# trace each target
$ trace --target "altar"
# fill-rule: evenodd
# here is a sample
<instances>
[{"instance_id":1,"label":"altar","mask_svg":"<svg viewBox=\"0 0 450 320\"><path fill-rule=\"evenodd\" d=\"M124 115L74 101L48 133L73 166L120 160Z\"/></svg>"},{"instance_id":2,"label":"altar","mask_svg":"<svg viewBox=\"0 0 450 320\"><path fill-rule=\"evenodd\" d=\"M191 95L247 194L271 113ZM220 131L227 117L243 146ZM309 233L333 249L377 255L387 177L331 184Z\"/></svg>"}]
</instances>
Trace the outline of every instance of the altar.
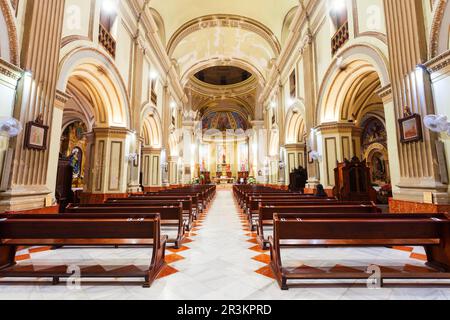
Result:
<instances>
[{"instance_id":1,"label":"altar","mask_svg":"<svg viewBox=\"0 0 450 320\"><path fill-rule=\"evenodd\" d=\"M234 184L235 180L234 178L230 178L225 176L221 176L221 177L215 179L215 183L219 185L220 183L220 185L229 184Z\"/></svg>"}]
</instances>

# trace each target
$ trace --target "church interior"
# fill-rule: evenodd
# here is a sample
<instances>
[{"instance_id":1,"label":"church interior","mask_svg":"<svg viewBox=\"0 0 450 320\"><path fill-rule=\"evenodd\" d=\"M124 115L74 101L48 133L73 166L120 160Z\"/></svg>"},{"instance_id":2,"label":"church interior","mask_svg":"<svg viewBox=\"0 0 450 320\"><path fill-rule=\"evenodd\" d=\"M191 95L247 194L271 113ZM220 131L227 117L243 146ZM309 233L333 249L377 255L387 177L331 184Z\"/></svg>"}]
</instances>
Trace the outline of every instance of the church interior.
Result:
<instances>
[{"instance_id":1,"label":"church interior","mask_svg":"<svg viewBox=\"0 0 450 320\"><path fill-rule=\"evenodd\" d=\"M450 3L446 0L93 0L0 0L0 299L132 299L155 300L236 299L240 300L361 299L450 299Z\"/></svg>"}]
</instances>

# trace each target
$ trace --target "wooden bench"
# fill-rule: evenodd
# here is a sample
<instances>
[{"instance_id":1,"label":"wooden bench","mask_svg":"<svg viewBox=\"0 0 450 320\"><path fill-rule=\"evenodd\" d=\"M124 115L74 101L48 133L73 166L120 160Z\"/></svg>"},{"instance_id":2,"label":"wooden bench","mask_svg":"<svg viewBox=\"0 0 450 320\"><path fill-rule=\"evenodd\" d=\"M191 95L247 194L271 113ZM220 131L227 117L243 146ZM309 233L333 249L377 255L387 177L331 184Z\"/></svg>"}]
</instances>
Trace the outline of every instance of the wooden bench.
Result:
<instances>
[{"instance_id":1,"label":"wooden bench","mask_svg":"<svg viewBox=\"0 0 450 320\"><path fill-rule=\"evenodd\" d=\"M183 204L183 214L189 218L189 224L187 227L188 232L191 228L193 223L197 218L197 212L193 206L191 197L131 197L127 198L111 198L105 201L105 204L110 204L126 206L149 206L168 203L174 203L174 202Z\"/></svg>"},{"instance_id":2,"label":"wooden bench","mask_svg":"<svg viewBox=\"0 0 450 320\"><path fill-rule=\"evenodd\" d=\"M23 217L0 219L0 277L15 278L53 278L53 284L58 284L61 278L69 278L73 275L68 271L70 266L64 265L42 266L38 268L17 265L15 259L17 246L80 246L80 249L90 246L151 246L153 250L149 266L143 271L136 267L132 268L125 266L121 268L99 268L95 266L82 266L80 278L144 278L144 287L150 287L165 265L165 249L167 237L160 235L160 219L159 214L140 219L126 219L120 218L98 219L75 219L59 216L44 216L40 218Z\"/></svg>"},{"instance_id":3,"label":"wooden bench","mask_svg":"<svg viewBox=\"0 0 450 320\"><path fill-rule=\"evenodd\" d=\"M137 206L130 206L98 205L85 205L81 206L75 205L69 205L66 209L65 213L61 214L69 217L74 214L85 214L96 218L108 216L119 216L122 218L127 218L134 219L143 218L159 213L161 221L161 234L167 235L168 237L167 243L174 244L174 248L177 249L181 248L184 239L185 239L186 225L189 222L184 219L182 204L180 203L170 206L163 205L159 206L147 206L143 207Z\"/></svg>"},{"instance_id":4,"label":"wooden bench","mask_svg":"<svg viewBox=\"0 0 450 320\"><path fill-rule=\"evenodd\" d=\"M337 214L342 213L347 214L359 214L368 213L373 215L377 214L381 214L381 211L375 204L371 203L370 204L352 205L339 205L335 204L331 205L326 205L322 204L309 206L279 206L281 205L271 206L260 205L257 220L255 224L257 232L257 242L263 250L268 249L269 244L269 240L266 236L266 229L273 228L274 219L273 218L275 214L289 213L296 214Z\"/></svg>"},{"instance_id":5,"label":"wooden bench","mask_svg":"<svg viewBox=\"0 0 450 320\"><path fill-rule=\"evenodd\" d=\"M187 196L191 196L193 200L193 205L197 208L199 213L201 213L206 209L207 205L206 196L204 192L200 192L198 191L194 192L182 191L184 192L178 191L167 190L167 191L156 192L152 193L147 193L142 196L137 195L133 197L144 197L165 196L176 196L180 197Z\"/></svg>"},{"instance_id":6,"label":"wooden bench","mask_svg":"<svg viewBox=\"0 0 450 320\"><path fill-rule=\"evenodd\" d=\"M120 202L119 198L117 201L109 202L108 201L102 204L76 204L77 207L113 207L144 207L173 206L177 206L182 205L182 211L185 222L186 231L190 231L192 229L194 218L192 207L192 202L189 200L177 200L179 201L171 200L156 200L134 201L128 201L128 200Z\"/></svg>"},{"instance_id":7,"label":"wooden bench","mask_svg":"<svg viewBox=\"0 0 450 320\"><path fill-rule=\"evenodd\" d=\"M200 212L199 206L198 197L193 196L179 195L154 195L150 196L146 195L132 195L127 198L119 199L121 198L111 198L104 202L107 203L115 202L134 201L138 202L147 201L155 201L159 200L168 201L191 201L190 209L192 212L194 220L198 219Z\"/></svg>"},{"instance_id":8,"label":"wooden bench","mask_svg":"<svg viewBox=\"0 0 450 320\"><path fill-rule=\"evenodd\" d=\"M274 214L274 234L269 238L271 254L271 268L282 290L287 290L290 286L289 281L296 280L343 280L368 279L370 275L364 272L314 272L298 269L288 269L283 266L281 252L282 248L329 247L375 247L398 246L424 246L427 254L428 266L436 270L436 272L397 272L383 271L381 275L382 285L384 280L426 279L450 279L450 220L447 214L425 215L418 214L410 215L391 215L381 214L377 217L367 214L318 215L298 214Z\"/></svg>"}]
</instances>

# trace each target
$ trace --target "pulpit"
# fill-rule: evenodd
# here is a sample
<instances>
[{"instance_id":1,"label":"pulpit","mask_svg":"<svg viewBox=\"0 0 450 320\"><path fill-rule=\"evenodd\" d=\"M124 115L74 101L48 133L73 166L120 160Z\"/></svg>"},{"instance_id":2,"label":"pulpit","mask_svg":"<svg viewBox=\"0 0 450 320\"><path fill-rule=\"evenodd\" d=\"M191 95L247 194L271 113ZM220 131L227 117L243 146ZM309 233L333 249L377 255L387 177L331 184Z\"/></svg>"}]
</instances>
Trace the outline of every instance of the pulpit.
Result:
<instances>
[{"instance_id":1,"label":"pulpit","mask_svg":"<svg viewBox=\"0 0 450 320\"><path fill-rule=\"evenodd\" d=\"M361 161L356 156L350 161L346 160L342 163L339 163L335 171L335 182L336 186L333 190L335 197L342 201L360 201L358 202L371 201L376 202L377 198L377 194L371 183L370 169L367 165L366 160Z\"/></svg>"}]
</instances>

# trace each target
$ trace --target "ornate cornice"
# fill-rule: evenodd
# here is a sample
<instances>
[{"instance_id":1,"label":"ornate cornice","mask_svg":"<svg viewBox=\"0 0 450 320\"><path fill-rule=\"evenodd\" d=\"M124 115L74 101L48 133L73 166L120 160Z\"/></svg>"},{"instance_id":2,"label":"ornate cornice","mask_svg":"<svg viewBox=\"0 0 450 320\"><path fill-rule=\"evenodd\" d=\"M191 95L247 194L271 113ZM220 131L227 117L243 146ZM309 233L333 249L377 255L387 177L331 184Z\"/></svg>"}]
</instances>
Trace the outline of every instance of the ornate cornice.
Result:
<instances>
[{"instance_id":1,"label":"ornate cornice","mask_svg":"<svg viewBox=\"0 0 450 320\"><path fill-rule=\"evenodd\" d=\"M392 88L391 84L388 85L381 88L376 91L376 94L382 99L389 97L391 94L392 96Z\"/></svg>"},{"instance_id":2,"label":"ornate cornice","mask_svg":"<svg viewBox=\"0 0 450 320\"><path fill-rule=\"evenodd\" d=\"M268 43L276 56L281 52L281 46L276 37L269 28L257 21L246 17L234 15L217 14L219 15L210 15L201 17L190 21L185 24L176 31L169 41L167 47L168 54L171 58L175 49L182 40L192 33L206 28L225 27L237 28L253 32L264 38Z\"/></svg>"},{"instance_id":3,"label":"ornate cornice","mask_svg":"<svg viewBox=\"0 0 450 320\"><path fill-rule=\"evenodd\" d=\"M433 16L433 20L431 28L430 37L430 42L429 47L430 57L433 58L438 55L439 45L440 31L445 10L448 0L436 0L434 5Z\"/></svg>"},{"instance_id":4,"label":"ornate cornice","mask_svg":"<svg viewBox=\"0 0 450 320\"><path fill-rule=\"evenodd\" d=\"M332 131L337 131L335 130L342 131L342 130L347 131L354 130L355 126L355 123L342 123L334 122L330 123L324 123L314 128L319 132Z\"/></svg>"},{"instance_id":5,"label":"ornate cornice","mask_svg":"<svg viewBox=\"0 0 450 320\"><path fill-rule=\"evenodd\" d=\"M63 104L67 103L72 97L71 95L67 94L66 93L59 90L56 91L55 99Z\"/></svg>"},{"instance_id":6,"label":"ornate cornice","mask_svg":"<svg viewBox=\"0 0 450 320\"><path fill-rule=\"evenodd\" d=\"M434 73L439 71L449 66L450 64L450 49L442 54L427 62L425 65L429 73Z\"/></svg>"},{"instance_id":7,"label":"ornate cornice","mask_svg":"<svg viewBox=\"0 0 450 320\"><path fill-rule=\"evenodd\" d=\"M17 29L15 20L11 6L11 3L7 0L0 0L0 9L5 19L8 31L9 46L10 62L15 65L19 65L19 43L17 33Z\"/></svg>"},{"instance_id":8,"label":"ornate cornice","mask_svg":"<svg viewBox=\"0 0 450 320\"><path fill-rule=\"evenodd\" d=\"M17 81L21 78L23 74L23 70L16 66L2 59L0 59L0 74L9 78L15 81Z\"/></svg>"}]
</instances>

